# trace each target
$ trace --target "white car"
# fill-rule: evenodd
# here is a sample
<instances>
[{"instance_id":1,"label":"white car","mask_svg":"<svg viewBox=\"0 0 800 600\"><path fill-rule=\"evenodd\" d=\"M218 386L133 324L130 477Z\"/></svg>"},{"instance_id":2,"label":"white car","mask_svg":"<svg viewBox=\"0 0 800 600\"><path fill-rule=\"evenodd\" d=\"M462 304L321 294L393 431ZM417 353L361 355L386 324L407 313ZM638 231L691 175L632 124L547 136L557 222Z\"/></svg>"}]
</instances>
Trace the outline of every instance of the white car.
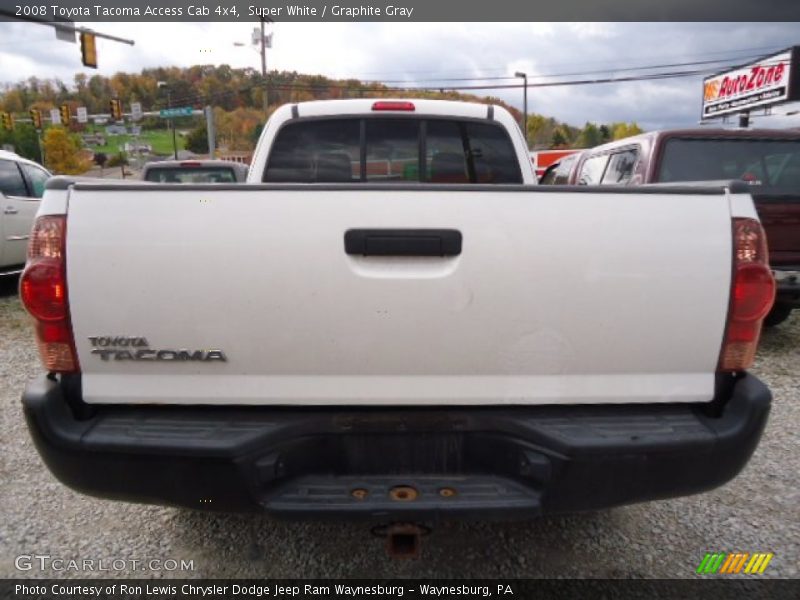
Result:
<instances>
[{"instance_id":1,"label":"white car","mask_svg":"<svg viewBox=\"0 0 800 600\"><path fill-rule=\"evenodd\" d=\"M25 262L27 245L32 225L44 191L45 183L52 175L41 166L14 153L0 150L0 276L17 274L21 272Z\"/></svg>"}]
</instances>

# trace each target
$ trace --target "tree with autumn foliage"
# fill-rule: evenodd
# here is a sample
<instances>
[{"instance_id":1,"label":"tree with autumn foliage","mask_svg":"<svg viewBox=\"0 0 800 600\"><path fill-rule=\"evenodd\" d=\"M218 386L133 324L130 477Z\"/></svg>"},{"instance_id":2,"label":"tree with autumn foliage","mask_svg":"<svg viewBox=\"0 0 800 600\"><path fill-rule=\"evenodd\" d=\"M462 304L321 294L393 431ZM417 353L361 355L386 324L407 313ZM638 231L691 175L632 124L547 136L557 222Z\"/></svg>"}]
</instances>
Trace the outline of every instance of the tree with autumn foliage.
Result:
<instances>
[{"instance_id":1,"label":"tree with autumn foliage","mask_svg":"<svg viewBox=\"0 0 800 600\"><path fill-rule=\"evenodd\" d=\"M265 120L263 111L249 108L239 108L232 111L226 111L216 108L214 112L217 146L232 151L245 151L253 149L252 131Z\"/></svg>"},{"instance_id":2,"label":"tree with autumn foliage","mask_svg":"<svg viewBox=\"0 0 800 600\"><path fill-rule=\"evenodd\" d=\"M52 171L57 174L75 175L85 173L91 166L91 161L81 155L81 149L78 141L62 127L50 127L45 131L43 142L46 166Z\"/></svg>"},{"instance_id":3,"label":"tree with autumn foliage","mask_svg":"<svg viewBox=\"0 0 800 600\"><path fill-rule=\"evenodd\" d=\"M255 128L264 122L264 93L271 111L282 104L314 100L348 98L396 97L442 99L496 104L509 110L515 119L521 119L520 111L498 98L477 96L452 90L396 90L378 82L366 82L355 79L333 79L320 75L308 75L290 71L270 71L265 80L259 71L251 68L239 69L224 65L194 65L186 68L174 67L145 68L139 73L117 73L111 76L76 74L71 84L55 79L41 79L34 77L12 84L0 84L0 109L22 116L32 107L47 111L67 103L75 115L78 106L85 106L90 114L108 113L109 99L120 98L126 112L132 102L140 102L144 111L156 111L168 106L167 88L173 106L214 106L219 146L232 151L244 151L253 149ZM542 114L529 114L526 128L531 148L561 147L566 148L589 147L642 132L636 123L587 124L581 129ZM146 130L166 127L166 121L157 117L146 117L139 124ZM199 129L197 122L191 117L174 119L179 129ZM74 118L68 127L74 132L83 130ZM195 134L198 148L202 146L199 131ZM159 87L159 82L165 82L167 87Z\"/></svg>"}]
</instances>

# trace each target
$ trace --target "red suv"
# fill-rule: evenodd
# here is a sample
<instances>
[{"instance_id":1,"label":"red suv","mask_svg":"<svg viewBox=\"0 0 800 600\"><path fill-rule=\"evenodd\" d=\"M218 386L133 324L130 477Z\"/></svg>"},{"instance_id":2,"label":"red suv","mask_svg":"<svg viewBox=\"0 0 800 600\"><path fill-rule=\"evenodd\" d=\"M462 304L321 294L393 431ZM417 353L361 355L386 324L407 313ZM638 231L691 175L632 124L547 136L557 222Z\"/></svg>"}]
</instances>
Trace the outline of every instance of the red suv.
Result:
<instances>
[{"instance_id":1,"label":"red suv","mask_svg":"<svg viewBox=\"0 0 800 600\"><path fill-rule=\"evenodd\" d=\"M634 185L652 183L674 183L695 181L742 180L750 184L757 211L767 234L771 264L778 286L777 298L773 310L765 320L765 325L775 325L785 320L793 309L800 307L800 130L740 129L736 130L695 128L690 129L650 132L599 146L581 153L575 164L564 170L567 181L547 181L545 177L541 183L565 183L583 185Z\"/></svg>"}]
</instances>

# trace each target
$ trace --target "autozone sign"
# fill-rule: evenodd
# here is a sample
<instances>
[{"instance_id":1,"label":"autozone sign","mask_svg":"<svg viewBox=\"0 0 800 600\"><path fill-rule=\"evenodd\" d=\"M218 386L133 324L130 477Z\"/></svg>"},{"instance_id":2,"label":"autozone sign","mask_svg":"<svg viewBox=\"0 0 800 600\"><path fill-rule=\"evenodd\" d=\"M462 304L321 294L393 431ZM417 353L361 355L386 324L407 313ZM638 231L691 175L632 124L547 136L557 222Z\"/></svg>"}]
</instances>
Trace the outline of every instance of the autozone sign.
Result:
<instances>
[{"instance_id":1,"label":"autozone sign","mask_svg":"<svg viewBox=\"0 0 800 600\"><path fill-rule=\"evenodd\" d=\"M757 62L706 78L703 82L702 118L706 118L735 113L757 107L800 99L800 84L798 72L800 68L800 47L796 46L777 54L761 59Z\"/></svg>"}]
</instances>

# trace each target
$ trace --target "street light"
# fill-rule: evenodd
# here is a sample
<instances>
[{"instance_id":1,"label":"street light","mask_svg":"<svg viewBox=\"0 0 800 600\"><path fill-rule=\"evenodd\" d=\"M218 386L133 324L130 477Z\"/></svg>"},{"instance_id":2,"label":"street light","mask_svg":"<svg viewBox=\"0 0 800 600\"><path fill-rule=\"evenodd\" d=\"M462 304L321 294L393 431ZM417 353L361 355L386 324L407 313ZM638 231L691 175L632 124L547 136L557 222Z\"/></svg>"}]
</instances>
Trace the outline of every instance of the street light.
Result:
<instances>
[{"instance_id":1,"label":"street light","mask_svg":"<svg viewBox=\"0 0 800 600\"><path fill-rule=\"evenodd\" d=\"M176 133L174 123L172 117L167 121L172 130L173 149L174 155L174 159L177 160L178 159L176 138ZM157 81L157 87L160 88L164 87L167 92L167 109L172 108L171 103L171 89L168 83L163 81Z\"/></svg>"},{"instance_id":2,"label":"street light","mask_svg":"<svg viewBox=\"0 0 800 600\"><path fill-rule=\"evenodd\" d=\"M528 85L527 80L527 74L523 72L515 72L514 76L519 78L523 78L524 82L524 106L523 127L522 127L524 134L526 145L528 145L528 138L527 123L528 117L527 94L527 89Z\"/></svg>"}]
</instances>

